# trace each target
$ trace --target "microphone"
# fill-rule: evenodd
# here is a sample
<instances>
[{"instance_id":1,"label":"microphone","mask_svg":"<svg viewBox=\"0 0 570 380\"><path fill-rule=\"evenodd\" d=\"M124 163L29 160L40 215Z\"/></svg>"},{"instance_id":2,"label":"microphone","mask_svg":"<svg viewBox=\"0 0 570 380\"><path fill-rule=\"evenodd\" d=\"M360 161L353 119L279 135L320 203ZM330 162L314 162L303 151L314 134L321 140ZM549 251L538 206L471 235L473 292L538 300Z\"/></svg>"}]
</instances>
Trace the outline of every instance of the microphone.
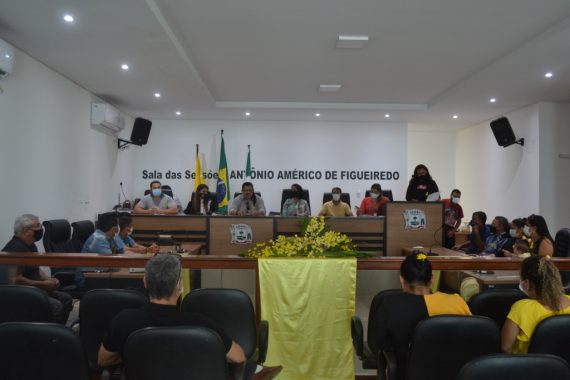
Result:
<instances>
[{"instance_id":1,"label":"microphone","mask_svg":"<svg viewBox=\"0 0 570 380\"><path fill-rule=\"evenodd\" d=\"M439 228L434 231L433 239L435 244L443 245L442 244L442 242L438 242L436 236L438 231L442 230L446 225L444 222ZM426 254L429 256L434 256L438 254L436 254L432 252L432 248L434 244L432 244L429 249L428 253Z\"/></svg>"},{"instance_id":2,"label":"microphone","mask_svg":"<svg viewBox=\"0 0 570 380\"><path fill-rule=\"evenodd\" d=\"M126 201L127 199L127 198L124 192L123 185L123 184L121 181L120 184L121 191L125 199Z\"/></svg>"},{"instance_id":3,"label":"microphone","mask_svg":"<svg viewBox=\"0 0 570 380\"><path fill-rule=\"evenodd\" d=\"M250 202L248 201L246 201L246 210L247 214L250 214Z\"/></svg>"}]
</instances>

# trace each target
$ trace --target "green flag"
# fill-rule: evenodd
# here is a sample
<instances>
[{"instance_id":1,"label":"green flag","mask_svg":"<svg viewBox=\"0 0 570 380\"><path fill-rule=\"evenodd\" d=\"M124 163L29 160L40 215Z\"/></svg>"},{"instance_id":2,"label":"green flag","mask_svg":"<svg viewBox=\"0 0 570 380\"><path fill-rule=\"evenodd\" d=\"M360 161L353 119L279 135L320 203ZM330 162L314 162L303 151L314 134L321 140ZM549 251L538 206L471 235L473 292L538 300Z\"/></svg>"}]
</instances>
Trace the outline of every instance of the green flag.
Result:
<instances>
[{"instance_id":1,"label":"green flag","mask_svg":"<svg viewBox=\"0 0 570 380\"><path fill-rule=\"evenodd\" d=\"M219 166L217 183L216 187L218 206L220 214L227 214L228 210L229 202L229 195L230 191L229 184L229 179L226 156L225 151L225 147L223 135L223 129L222 131L221 144Z\"/></svg>"},{"instance_id":2,"label":"green flag","mask_svg":"<svg viewBox=\"0 0 570 380\"><path fill-rule=\"evenodd\" d=\"M246 165L245 176L248 181L251 181L251 156L250 145L248 145L248 152Z\"/></svg>"}]
</instances>

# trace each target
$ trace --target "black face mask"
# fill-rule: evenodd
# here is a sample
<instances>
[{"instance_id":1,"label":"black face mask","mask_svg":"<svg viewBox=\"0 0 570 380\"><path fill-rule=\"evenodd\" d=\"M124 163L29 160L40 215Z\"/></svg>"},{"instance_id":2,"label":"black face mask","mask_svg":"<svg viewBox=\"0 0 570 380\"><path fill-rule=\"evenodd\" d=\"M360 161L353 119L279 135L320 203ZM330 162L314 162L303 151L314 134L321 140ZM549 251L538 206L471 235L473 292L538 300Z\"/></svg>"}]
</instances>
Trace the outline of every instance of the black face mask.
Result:
<instances>
[{"instance_id":1,"label":"black face mask","mask_svg":"<svg viewBox=\"0 0 570 380\"><path fill-rule=\"evenodd\" d=\"M291 191L291 197L294 198L300 198L300 193L297 191Z\"/></svg>"},{"instance_id":2,"label":"black face mask","mask_svg":"<svg viewBox=\"0 0 570 380\"><path fill-rule=\"evenodd\" d=\"M491 225L490 228L490 230L492 234L496 234L497 230L495 226Z\"/></svg>"},{"instance_id":3,"label":"black face mask","mask_svg":"<svg viewBox=\"0 0 570 380\"><path fill-rule=\"evenodd\" d=\"M38 229L40 230L34 230L34 237L35 241L38 241L42 239L43 235L43 229Z\"/></svg>"},{"instance_id":4,"label":"black face mask","mask_svg":"<svg viewBox=\"0 0 570 380\"><path fill-rule=\"evenodd\" d=\"M209 194L205 193L201 193L200 196L201 199L203 200L208 198Z\"/></svg>"}]
</instances>

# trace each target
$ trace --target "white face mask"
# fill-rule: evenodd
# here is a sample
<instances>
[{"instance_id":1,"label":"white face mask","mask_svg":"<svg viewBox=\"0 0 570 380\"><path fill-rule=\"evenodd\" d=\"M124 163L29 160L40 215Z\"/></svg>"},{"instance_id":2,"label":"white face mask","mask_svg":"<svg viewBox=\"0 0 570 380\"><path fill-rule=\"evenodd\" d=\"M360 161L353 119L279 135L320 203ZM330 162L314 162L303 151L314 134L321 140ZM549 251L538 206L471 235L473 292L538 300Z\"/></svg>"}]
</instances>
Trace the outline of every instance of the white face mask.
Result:
<instances>
[{"instance_id":1,"label":"white face mask","mask_svg":"<svg viewBox=\"0 0 570 380\"><path fill-rule=\"evenodd\" d=\"M459 204L460 200L460 197L452 197L452 203L455 204Z\"/></svg>"},{"instance_id":2,"label":"white face mask","mask_svg":"<svg viewBox=\"0 0 570 380\"><path fill-rule=\"evenodd\" d=\"M371 198L375 199L379 198L380 194L375 192L371 192L370 195Z\"/></svg>"},{"instance_id":3,"label":"white face mask","mask_svg":"<svg viewBox=\"0 0 570 380\"><path fill-rule=\"evenodd\" d=\"M332 197L333 201L339 201L341 197L341 194L335 193L331 195L333 196Z\"/></svg>"},{"instance_id":4,"label":"white face mask","mask_svg":"<svg viewBox=\"0 0 570 380\"><path fill-rule=\"evenodd\" d=\"M518 234L516 229L510 229L510 236L514 238L518 237Z\"/></svg>"},{"instance_id":5,"label":"white face mask","mask_svg":"<svg viewBox=\"0 0 570 380\"><path fill-rule=\"evenodd\" d=\"M133 227L131 227L128 232L128 235L132 235L133 231Z\"/></svg>"},{"instance_id":6,"label":"white face mask","mask_svg":"<svg viewBox=\"0 0 570 380\"><path fill-rule=\"evenodd\" d=\"M520 281L518 286L520 290L521 291L526 294L527 294L526 290L524 289L521 282Z\"/></svg>"},{"instance_id":7,"label":"white face mask","mask_svg":"<svg viewBox=\"0 0 570 380\"><path fill-rule=\"evenodd\" d=\"M531 234L530 227L527 225L525 225L523 229L524 234L527 236L531 236Z\"/></svg>"}]
</instances>

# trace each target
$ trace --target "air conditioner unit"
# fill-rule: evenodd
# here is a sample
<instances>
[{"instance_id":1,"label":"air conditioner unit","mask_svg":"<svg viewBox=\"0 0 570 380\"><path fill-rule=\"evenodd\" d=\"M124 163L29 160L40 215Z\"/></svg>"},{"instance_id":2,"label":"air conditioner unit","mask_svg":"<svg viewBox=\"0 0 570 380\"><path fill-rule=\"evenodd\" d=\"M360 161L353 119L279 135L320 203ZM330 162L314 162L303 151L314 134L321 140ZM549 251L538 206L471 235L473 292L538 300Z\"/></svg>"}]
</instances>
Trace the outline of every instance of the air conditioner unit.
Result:
<instances>
[{"instance_id":1,"label":"air conditioner unit","mask_svg":"<svg viewBox=\"0 0 570 380\"><path fill-rule=\"evenodd\" d=\"M124 121L123 116L120 111L108 104L102 103L92 103L91 114L91 125L98 127L103 128L112 132L112 133L116 133L124 129L125 125Z\"/></svg>"},{"instance_id":2,"label":"air conditioner unit","mask_svg":"<svg viewBox=\"0 0 570 380\"><path fill-rule=\"evenodd\" d=\"M15 49L10 45L6 42L0 38L0 78L5 77L12 73L14 65L15 59Z\"/></svg>"}]
</instances>

